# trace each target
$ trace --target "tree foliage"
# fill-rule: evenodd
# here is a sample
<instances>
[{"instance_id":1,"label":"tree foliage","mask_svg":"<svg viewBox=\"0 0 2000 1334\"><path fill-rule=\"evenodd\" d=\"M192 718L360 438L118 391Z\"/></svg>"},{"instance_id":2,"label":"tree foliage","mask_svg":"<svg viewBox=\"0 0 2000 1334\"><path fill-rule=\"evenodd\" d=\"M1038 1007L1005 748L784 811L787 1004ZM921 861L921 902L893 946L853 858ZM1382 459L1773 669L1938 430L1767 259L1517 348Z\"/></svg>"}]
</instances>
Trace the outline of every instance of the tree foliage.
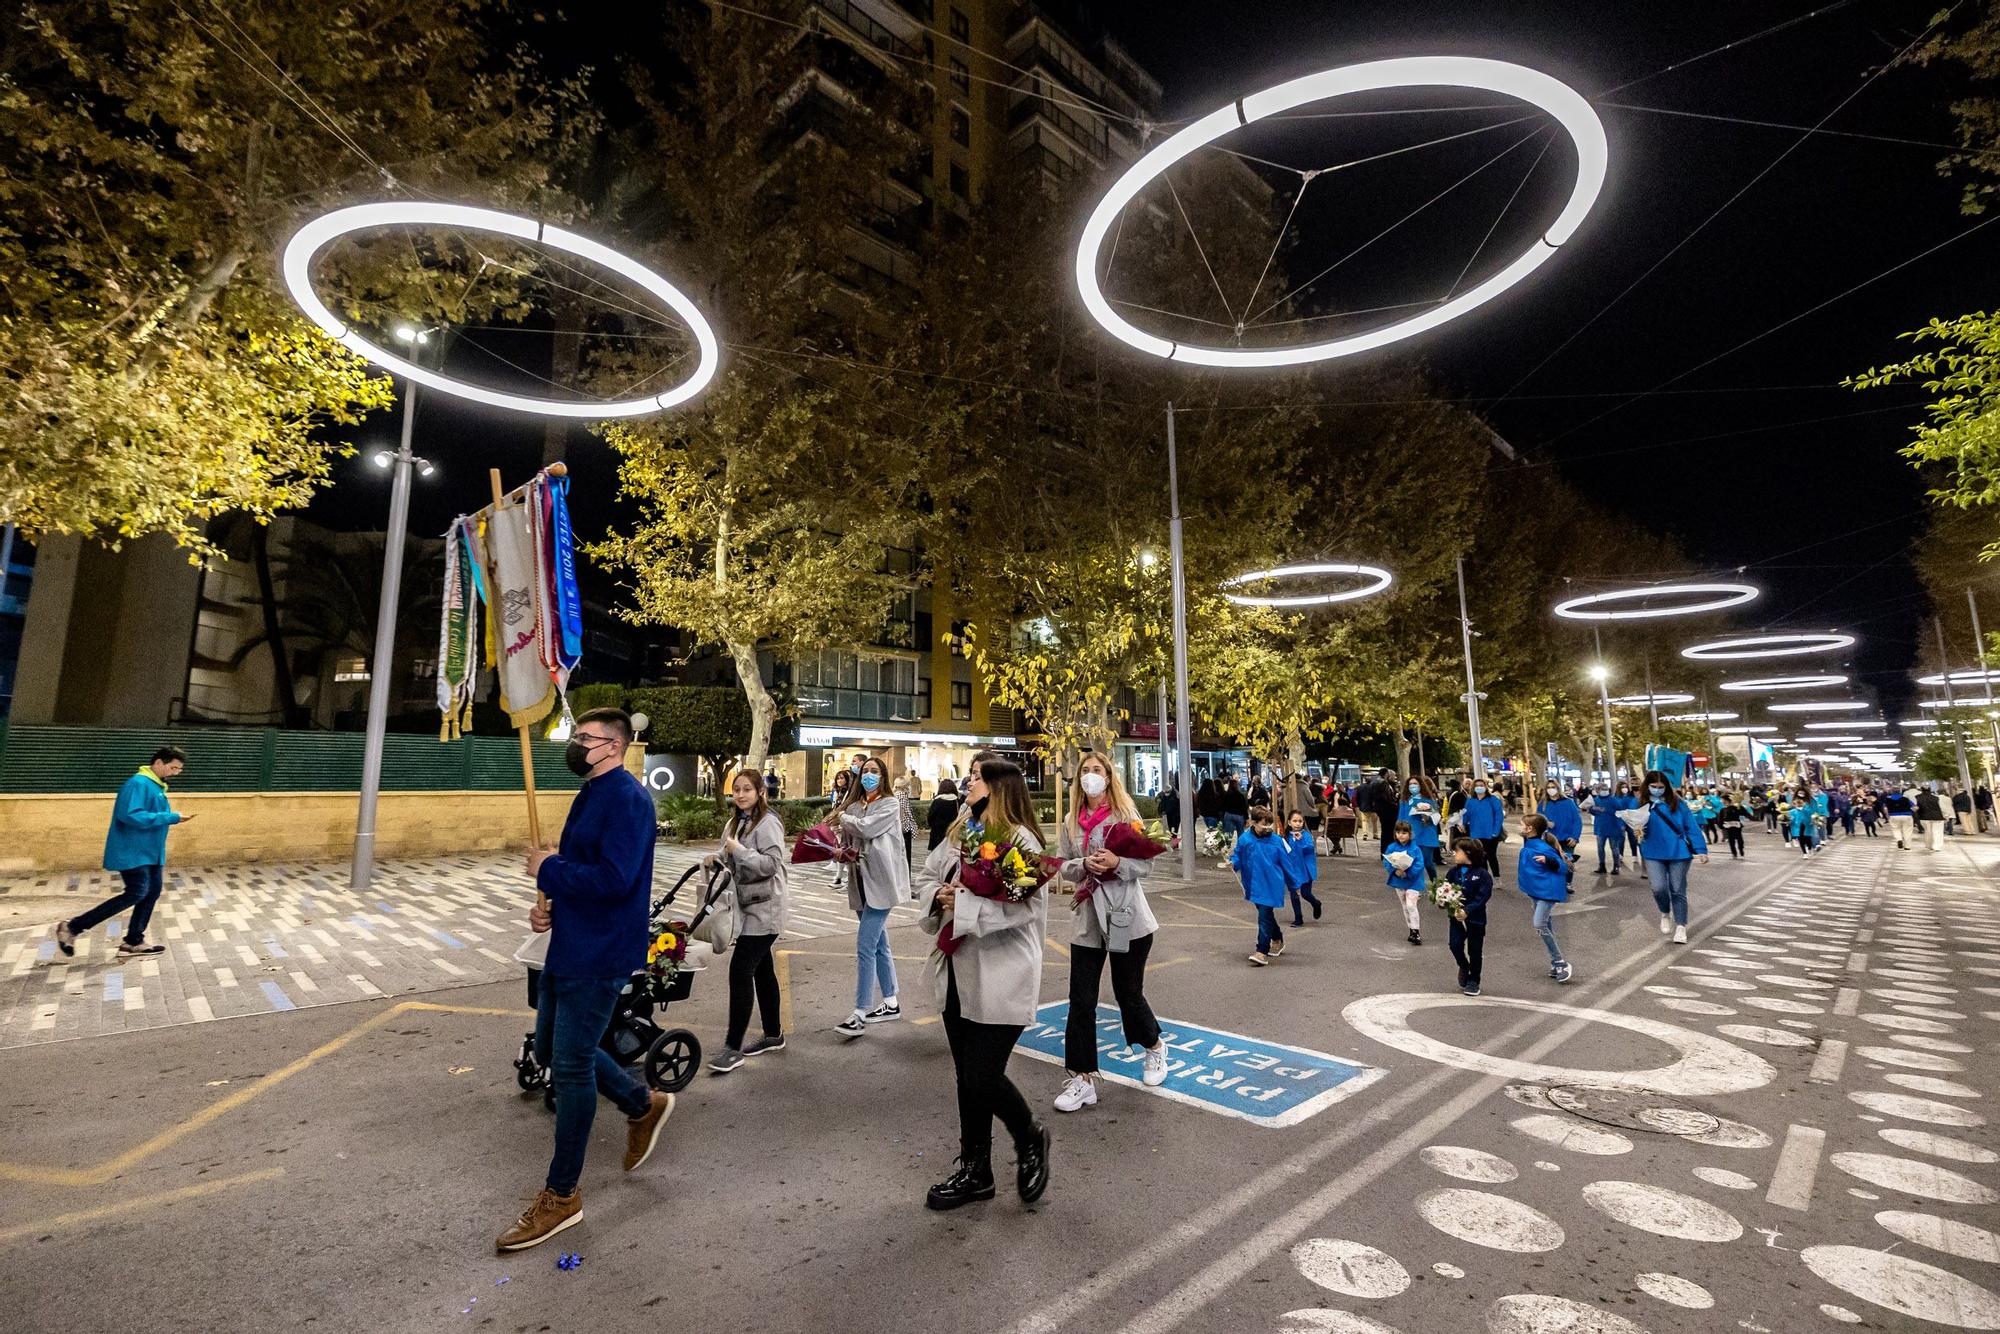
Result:
<instances>
[{"instance_id":1,"label":"tree foliage","mask_svg":"<svg viewBox=\"0 0 2000 1334\"><path fill-rule=\"evenodd\" d=\"M1872 368L1846 382L1857 388L1874 388L1910 382L1920 383L1932 400L1926 407L1926 420L1913 428L1914 438L1900 451L1917 467L1933 474L1938 480L1929 493L1934 502L1963 509L1986 511L2000 501L2000 318L1986 311L1946 320L1936 319L1902 336L1925 349L1904 361ZM1989 532L1981 554L1984 560L2000 555L2000 532Z\"/></svg>"}]
</instances>

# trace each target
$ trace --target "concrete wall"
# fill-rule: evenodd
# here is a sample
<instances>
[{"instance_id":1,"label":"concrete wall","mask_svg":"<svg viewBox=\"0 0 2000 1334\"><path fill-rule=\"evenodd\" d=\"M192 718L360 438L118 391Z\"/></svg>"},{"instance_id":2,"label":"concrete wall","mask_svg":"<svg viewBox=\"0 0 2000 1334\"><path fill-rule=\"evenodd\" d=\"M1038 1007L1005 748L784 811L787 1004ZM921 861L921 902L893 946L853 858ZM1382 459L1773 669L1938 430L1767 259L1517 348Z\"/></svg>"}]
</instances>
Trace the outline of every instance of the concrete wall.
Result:
<instances>
[{"instance_id":1,"label":"concrete wall","mask_svg":"<svg viewBox=\"0 0 2000 1334\"><path fill-rule=\"evenodd\" d=\"M173 828L168 841L168 865L202 865L262 861L346 861L351 854L358 801L357 793L174 793L173 808L198 817ZM377 812L377 856L383 858L527 848L526 798L519 791L382 792ZM65 795L0 795L0 876L99 868L113 797L108 794ZM555 843L574 793L556 792L537 794L544 842Z\"/></svg>"},{"instance_id":2,"label":"concrete wall","mask_svg":"<svg viewBox=\"0 0 2000 1334\"><path fill-rule=\"evenodd\" d=\"M155 727L167 724L171 703L184 688L200 571L188 564L186 553L165 537L153 537L127 542L119 552L64 536L37 543L36 576L29 593L12 715L19 722Z\"/></svg>"}]
</instances>

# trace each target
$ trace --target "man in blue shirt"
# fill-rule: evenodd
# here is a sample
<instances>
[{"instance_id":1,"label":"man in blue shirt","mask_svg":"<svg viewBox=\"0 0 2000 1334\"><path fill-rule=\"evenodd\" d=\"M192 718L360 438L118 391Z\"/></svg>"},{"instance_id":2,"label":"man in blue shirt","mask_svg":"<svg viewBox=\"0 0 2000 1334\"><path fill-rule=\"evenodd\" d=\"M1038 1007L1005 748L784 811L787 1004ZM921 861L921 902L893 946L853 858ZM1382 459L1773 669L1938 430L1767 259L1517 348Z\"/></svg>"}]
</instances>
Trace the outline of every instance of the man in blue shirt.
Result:
<instances>
[{"instance_id":1,"label":"man in blue shirt","mask_svg":"<svg viewBox=\"0 0 2000 1334\"><path fill-rule=\"evenodd\" d=\"M543 899L529 914L534 931L552 931L539 985L536 1054L550 1070L556 1100L555 1147L544 1188L513 1227L496 1240L500 1252L527 1249L582 1220L579 1181L600 1090L626 1113L629 1128L624 1170L633 1171L649 1158L674 1103L673 1095L653 1091L599 1047L623 987L646 963L656 824L652 799L622 763L633 734L631 718L623 709L599 707L578 716L565 758L570 769L586 780L573 802L557 851L537 848L528 855L528 869Z\"/></svg>"},{"instance_id":2,"label":"man in blue shirt","mask_svg":"<svg viewBox=\"0 0 2000 1334\"><path fill-rule=\"evenodd\" d=\"M117 951L120 956L158 955L165 947L145 942L145 933L163 885L163 867L167 833L172 826L195 818L191 813L172 811L167 800L168 782L183 770L187 756L178 746L159 746L149 762L124 782L116 799L105 845L103 866L122 875L124 891L76 917L56 924L53 938L64 956L73 956L75 938L98 924L130 909L125 935Z\"/></svg>"}]
</instances>

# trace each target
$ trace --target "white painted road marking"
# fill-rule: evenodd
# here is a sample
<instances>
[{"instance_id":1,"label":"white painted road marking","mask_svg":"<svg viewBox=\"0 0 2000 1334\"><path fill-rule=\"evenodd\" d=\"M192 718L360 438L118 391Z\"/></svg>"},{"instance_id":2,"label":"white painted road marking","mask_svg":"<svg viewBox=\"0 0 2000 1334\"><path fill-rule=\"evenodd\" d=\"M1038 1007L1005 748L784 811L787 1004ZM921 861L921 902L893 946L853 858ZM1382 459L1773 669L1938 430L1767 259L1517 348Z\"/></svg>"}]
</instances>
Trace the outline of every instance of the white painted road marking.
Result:
<instances>
[{"instance_id":1,"label":"white painted road marking","mask_svg":"<svg viewBox=\"0 0 2000 1334\"><path fill-rule=\"evenodd\" d=\"M1825 1131L1806 1126L1790 1125L1766 1197L1768 1203L1803 1212L1809 1207L1819 1163L1826 1139Z\"/></svg>"}]
</instances>

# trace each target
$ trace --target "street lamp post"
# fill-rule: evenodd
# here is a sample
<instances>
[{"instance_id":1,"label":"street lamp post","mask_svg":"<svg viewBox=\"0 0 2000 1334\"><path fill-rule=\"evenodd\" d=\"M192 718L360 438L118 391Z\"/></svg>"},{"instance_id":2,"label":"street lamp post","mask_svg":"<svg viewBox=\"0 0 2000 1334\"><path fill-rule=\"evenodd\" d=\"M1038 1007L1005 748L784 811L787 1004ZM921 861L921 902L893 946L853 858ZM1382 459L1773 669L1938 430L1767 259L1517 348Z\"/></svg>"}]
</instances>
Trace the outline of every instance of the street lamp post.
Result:
<instances>
[{"instance_id":1,"label":"street lamp post","mask_svg":"<svg viewBox=\"0 0 2000 1334\"><path fill-rule=\"evenodd\" d=\"M1170 401L1166 409L1166 432L1170 496L1170 549L1172 596L1173 661L1175 688L1175 748L1183 787L1182 802L1184 834L1181 849L1181 870L1184 881L1194 878L1195 844L1190 821L1184 817L1192 810L1193 782L1187 647L1186 597L1182 518L1179 503L1174 409Z\"/></svg>"},{"instance_id":2,"label":"street lamp post","mask_svg":"<svg viewBox=\"0 0 2000 1334\"><path fill-rule=\"evenodd\" d=\"M357 891L367 890L372 880L377 810L393 651L414 456L411 448L416 400L416 381L406 379L399 447L391 460L392 485L375 640L370 663L370 682L360 799L351 867L351 886Z\"/></svg>"},{"instance_id":3,"label":"street lamp post","mask_svg":"<svg viewBox=\"0 0 2000 1334\"><path fill-rule=\"evenodd\" d=\"M1606 684L1609 674L1608 669L1601 661L1592 666L1589 673L1599 686L1606 747L1605 756L1607 782L1616 783L1616 757L1611 715Z\"/></svg>"},{"instance_id":4,"label":"street lamp post","mask_svg":"<svg viewBox=\"0 0 2000 1334\"><path fill-rule=\"evenodd\" d=\"M1967 794L1969 801L1973 789L1963 738L1963 728L1957 717L1951 682L1951 671L1940 617L1934 615L1934 628L1939 645L1941 674L1946 700L1946 712L1952 719L1951 726L1958 772L1963 791Z\"/></svg>"},{"instance_id":5,"label":"street lamp post","mask_svg":"<svg viewBox=\"0 0 2000 1334\"><path fill-rule=\"evenodd\" d=\"M1486 761L1483 751L1483 738L1472 655L1471 634L1463 570L1463 560L1461 556L1456 562L1459 598L1461 606L1461 627L1467 687L1465 697L1476 776L1483 779L1487 776Z\"/></svg>"},{"instance_id":6,"label":"street lamp post","mask_svg":"<svg viewBox=\"0 0 2000 1334\"><path fill-rule=\"evenodd\" d=\"M1975 640L1974 667L1983 672L1987 669L1985 647L1976 598L1972 587L1968 586L1966 590ZM1996 763L2000 763L2000 721L1995 721L1995 715L1989 711L1988 716ZM1986 684L1986 693L1989 698L1992 694L1991 682ZM1989 778L1994 765L1988 764ZM4 569L4 564L0 562L0 569Z\"/></svg>"}]
</instances>

